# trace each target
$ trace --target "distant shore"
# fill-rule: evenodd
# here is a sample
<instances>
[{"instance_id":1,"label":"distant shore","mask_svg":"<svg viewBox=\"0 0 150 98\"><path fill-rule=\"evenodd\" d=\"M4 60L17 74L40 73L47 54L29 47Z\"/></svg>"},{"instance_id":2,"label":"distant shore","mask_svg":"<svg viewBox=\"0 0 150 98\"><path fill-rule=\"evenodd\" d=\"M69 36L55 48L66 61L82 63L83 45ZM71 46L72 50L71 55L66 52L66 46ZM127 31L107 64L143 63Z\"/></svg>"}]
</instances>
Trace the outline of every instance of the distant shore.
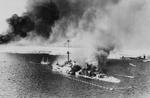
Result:
<instances>
[{"instance_id":1,"label":"distant shore","mask_svg":"<svg viewBox=\"0 0 150 98\"><path fill-rule=\"evenodd\" d=\"M58 55L66 55L66 47L60 46L61 47L53 46L21 46L5 45L1 45L0 48L0 53L12 53L27 54L43 54ZM144 55L149 56L150 54L150 50L148 49L145 49L141 50L126 50L114 51L116 52L112 51L110 54L108 58L113 59L111 58L116 59L121 59L119 58L123 56L128 57L135 57ZM72 51L82 49L80 48L75 48L71 47L70 50Z\"/></svg>"}]
</instances>

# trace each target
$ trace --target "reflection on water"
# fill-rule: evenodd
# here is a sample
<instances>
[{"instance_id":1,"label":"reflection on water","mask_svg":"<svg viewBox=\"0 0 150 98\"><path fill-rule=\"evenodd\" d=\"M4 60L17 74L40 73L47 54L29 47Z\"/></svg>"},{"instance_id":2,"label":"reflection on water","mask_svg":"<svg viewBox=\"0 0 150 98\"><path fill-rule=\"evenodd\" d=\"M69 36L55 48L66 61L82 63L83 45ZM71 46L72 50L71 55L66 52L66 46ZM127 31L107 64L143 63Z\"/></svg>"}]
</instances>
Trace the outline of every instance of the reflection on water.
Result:
<instances>
[{"instance_id":1,"label":"reflection on water","mask_svg":"<svg viewBox=\"0 0 150 98\"><path fill-rule=\"evenodd\" d=\"M41 60L43 56L49 57L49 61L51 61L51 63L55 60L57 56L53 56L32 54L21 54L1 54L0 59L0 98L2 97L7 98L77 98L112 98L140 98L144 97L148 98L149 89L150 83L148 83L149 79L150 71L150 67L148 66L150 63L145 64L138 62L133 62L138 65L136 68L131 67L117 64L118 63L111 62L112 65L108 66L109 74L115 73L124 74L131 74L136 76L135 79L129 79L122 77L118 77L123 81L119 84L115 84L107 83L102 82L84 79L80 79L83 81L109 87L118 87L131 86L134 88L119 90L110 91L88 84L90 85L81 82L70 79L58 74L52 72L41 65L39 64L30 63L30 61L38 63L40 63Z\"/></svg>"}]
</instances>

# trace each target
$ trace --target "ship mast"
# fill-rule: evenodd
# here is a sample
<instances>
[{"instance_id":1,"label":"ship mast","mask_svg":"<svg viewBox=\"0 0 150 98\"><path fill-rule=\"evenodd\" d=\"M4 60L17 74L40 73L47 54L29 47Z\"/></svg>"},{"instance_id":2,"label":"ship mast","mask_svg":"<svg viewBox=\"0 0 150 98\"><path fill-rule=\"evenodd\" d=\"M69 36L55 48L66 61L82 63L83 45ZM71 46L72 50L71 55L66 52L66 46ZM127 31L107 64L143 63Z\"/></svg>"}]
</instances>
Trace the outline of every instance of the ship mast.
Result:
<instances>
[{"instance_id":1,"label":"ship mast","mask_svg":"<svg viewBox=\"0 0 150 98\"><path fill-rule=\"evenodd\" d=\"M69 44L70 40L67 40L68 49L67 54L68 57L67 58L69 63L70 59L70 55L69 48Z\"/></svg>"}]
</instances>

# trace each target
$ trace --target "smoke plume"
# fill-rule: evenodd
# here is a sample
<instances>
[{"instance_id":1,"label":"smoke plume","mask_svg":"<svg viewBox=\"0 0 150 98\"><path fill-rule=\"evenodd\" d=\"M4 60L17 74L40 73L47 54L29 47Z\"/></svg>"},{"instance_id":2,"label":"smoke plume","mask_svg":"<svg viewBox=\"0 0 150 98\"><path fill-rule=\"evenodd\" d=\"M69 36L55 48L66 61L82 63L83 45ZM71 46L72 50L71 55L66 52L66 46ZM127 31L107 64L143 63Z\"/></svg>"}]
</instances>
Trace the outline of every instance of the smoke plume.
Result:
<instances>
[{"instance_id":1,"label":"smoke plume","mask_svg":"<svg viewBox=\"0 0 150 98\"><path fill-rule=\"evenodd\" d=\"M132 41L134 35L137 35L135 28L137 28L138 20L143 8L144 8L145 3L140 0L91 0L36 0L29 0L28 3L27 10L22 16L14 15L8 20L9 26L10 24L10 29L7 35L0 36L0 43L6 43L13 40L23 39L26 40L30 39L29 42L36 38L43 38L42 43L47 43L51 44L54 43L63 42L70 39L73 46L82 47L79 51L73 51L72 55L74 59L81 61L79 62L97 63L97 65L105 65L109 53L115 49L122 47L123 43L128 43L128 41Z\"/></svg>"}]
</instances>

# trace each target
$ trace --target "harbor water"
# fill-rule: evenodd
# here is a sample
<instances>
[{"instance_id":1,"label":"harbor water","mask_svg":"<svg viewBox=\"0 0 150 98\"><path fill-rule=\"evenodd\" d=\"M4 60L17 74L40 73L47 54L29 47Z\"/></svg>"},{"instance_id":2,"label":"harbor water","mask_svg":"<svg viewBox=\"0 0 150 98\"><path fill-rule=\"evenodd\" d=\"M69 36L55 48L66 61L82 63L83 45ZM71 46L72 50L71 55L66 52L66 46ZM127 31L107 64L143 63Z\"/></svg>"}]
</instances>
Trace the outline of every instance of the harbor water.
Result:
<instances>
[{"instance_id":1,"label":"harbor water","mask_svg":"<svg viewBox=\"0 0 150 98\"><path fill-rule=\"evenodd\" d=\"M1 53L0 56L0 98L149 98L150 96L150 63L146 63L134 60L135 61L109 60L105 68L106 71L108 75L111 75L121 80L120 84L114 83L109 83L96 80L85 79L72 76L65 76L58 73L56 73L52 71L45 66L41 65L40 63L43 57L48 57L49 60L51 64L56 60L57 56L44 54L19 54ZM132 75L132 78L128 77ZM134 64L135 66L130 66Z\"/></svg>"}]
</instances>

